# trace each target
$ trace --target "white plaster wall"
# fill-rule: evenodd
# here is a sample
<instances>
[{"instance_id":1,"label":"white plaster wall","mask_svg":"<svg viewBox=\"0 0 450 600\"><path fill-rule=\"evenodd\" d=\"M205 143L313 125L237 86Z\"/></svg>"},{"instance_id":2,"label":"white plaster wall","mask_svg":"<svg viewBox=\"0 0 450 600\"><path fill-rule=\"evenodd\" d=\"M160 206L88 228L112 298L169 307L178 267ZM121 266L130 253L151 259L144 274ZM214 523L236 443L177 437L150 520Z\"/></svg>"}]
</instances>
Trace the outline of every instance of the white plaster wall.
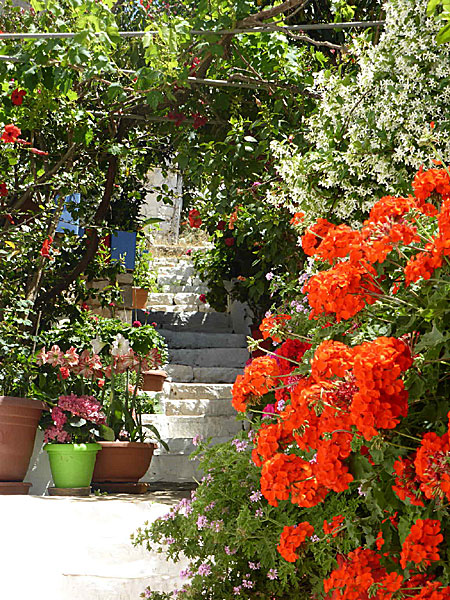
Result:
<instances>
[{"instance_id":1,"label":"white plaster wall","mask_svg":"<svg viewBox=\"0 0 450 600\"><path fill-rule=\"evenodd\" d=\"M160 218L164 220L159 224L159 231L150 227L149 231L154 242L160 244L176 244L178 241L180 220L182 204L182 179L180 174L174 171L170 171L164 178L161 169L157 168L149 172L147 177L146 188L148 192L141 210L141 214L145 219L150 218ZM157 201L157 197L160 193L158 189L164 184L168 186L174 204L166 204L161 200Z\"/></svg>"}]
</instances>

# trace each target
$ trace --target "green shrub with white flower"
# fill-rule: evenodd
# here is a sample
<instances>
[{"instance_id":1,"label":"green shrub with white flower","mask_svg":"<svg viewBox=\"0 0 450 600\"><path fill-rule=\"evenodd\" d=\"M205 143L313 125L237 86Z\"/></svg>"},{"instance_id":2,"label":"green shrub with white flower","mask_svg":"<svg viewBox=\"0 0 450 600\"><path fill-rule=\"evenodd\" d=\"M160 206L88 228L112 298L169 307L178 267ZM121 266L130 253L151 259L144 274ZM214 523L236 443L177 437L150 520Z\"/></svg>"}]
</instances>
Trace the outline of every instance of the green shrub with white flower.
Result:
<instances>
[{"instance_id":1,"label":"green shrub with white flower","mask_svg":"<svg viewBox=\"0 0 450 600\"><path fill-rule=\"evenodd\" d=\"M384 4L387 18L378 44L372 45L362 33L348 47L347 59L338 71L324 70L317 72L313 87L321 96L316 109L302 124L309 147L297 146L289 141L272 143L277 170L285 182L283 195L267 195L267 199L304 212L307 225L322 216L334 221L359 220L376 199L387 194L400 195L412 192L409 183L421 164L431 167L436 152L427 144L422 144L424 132L429 131L429 123L435 121L435 143L440 155L446 157L450 155L450 122L448 118L450 53L450 44L438 45L435 40L441 24L426 14L427 2L423 0L387 0ZM355 64L359 67L355 76Z\"/></svg>"}]
</instances>

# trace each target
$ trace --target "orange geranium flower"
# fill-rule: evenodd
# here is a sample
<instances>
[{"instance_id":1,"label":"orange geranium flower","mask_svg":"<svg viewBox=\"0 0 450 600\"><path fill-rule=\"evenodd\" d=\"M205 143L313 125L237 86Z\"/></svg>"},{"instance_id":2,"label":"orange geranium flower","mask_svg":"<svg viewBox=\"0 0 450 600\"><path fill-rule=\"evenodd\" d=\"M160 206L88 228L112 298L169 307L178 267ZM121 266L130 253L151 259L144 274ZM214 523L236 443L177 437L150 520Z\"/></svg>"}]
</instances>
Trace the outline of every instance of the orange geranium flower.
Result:
<instances>
[{"instance_id":1,"label":"orange geranium flower","mask_svg":"<svg viewBox=\"0 0 450 600\"><path fill-rule=\"evenodd\" d=\"M263 395L267 394L270 390L278 385L279 368L275 359L267 356L254 358L249 365L245 367L243 375L238 375L232 389L232 404L235 409L240 412L245 412L250 404L254 404L257 399Z\"/></svg>"},{"instance_id":2,"label":"orange geranium flower","mask_svg":"<svg viewBox=\"0 0 450 600\"><path fill-rule=\"evenodd\" d=\"M281 314L279 315L274 315L266 316L262 321L259 328L262 334L264 340L271 337L273 341L280 344L281 340L279 334L285 326L287 321L291 320L291 316L286 314Z\"/></svg>"},{"instance_id":3,"label":"orange geranium flower","mask_svg":"<svg viewBox=\"0 0 450 600\"><path fill-rule=\"evenodd\" d=\"M311 256L315 255L318 247L322 241L329 231L331 229L335 228L335 225L334 225L325 219L320 218L314 225L308 228L302 238L302 247L304 251L307 255Z\"/></svg>"},{"instance_id":4,"label":"orange geranium flower","mask_svg":"<svg viewBox=\"0 0 450 600\"><path fill-rule=\"evenodd\" d=\"M323 525L323 530L326 535L332 535L333 539L338 535L338 531L344 521L344 515L337 515L332 518L330 523L325 519Z\"/></svg>"},{"instance_id":5,"label":"orange geranium flower","mask_svg":"<svg viewBox=\"0 0 450 600\"><path fill-rule=\"evenodd\" d=\"M353 350L341 342L332 340L326 340L319 345L311 362L311 375L317 381L324 379L330 379L333 377L344 377L348 371L352 369L353 365Z\"/></svg>"},{"instance_id":6,"label":"orange geranium flower","mask_svg":"<svg viewBox=\"0 0 450 600\"><path fill-rule=\"evenodd\" d=\"M448 433L440 436L433 432L429 432L424 435L422 439L421 445L417 451L414 461L414 465L421 490L427 499L438 498L442 499L445 496L450 502L450 446Z\"/></svg>"},{"instance_id":7,"label":"orange geranium flower","mask_svg":"<svg viewBox=\"0 0 450 600\"><path fill-rule=\"evenodd\" d=\"M443 536L441 533L441 524L439 520L425 519L418 519L412 527L403 544L401 553L400 562L401 567L405 569L408 562L413 562L418 565L423 566L429 566L432 562L440 560L439 553L437 547L443 540Z\"/></svg>"},{"instance_id":8,"label":"orange geranium flower","mask_svg":"<svg viewBox=\"0 0 450 600\"><path fill-rule=\"evenodd\" d=\"M393 469L396 476L395 483L392 488L400 499L405 501L407 497L412 505L420 506L424 506L422 499L423 497L420 491L418 482L416 476L416 472L414 466L414 460L411 458L400 458L394 463Z\"/></svg>"},{"instance_id":9,"label":"orange geranium flower","mask_svg":"<svg viewBox=\"0 0 450 600\"><path fill-rule=\"evenodd\" d=\"M448 198L450 195L450 177L445 169L430 169L426 171L423 171L423 166L421 166L412 183L415 195L420 200L426 200L435 192L439 194L444 198Z\"/></svg>"},{"instance_id":10,"label":"orange geranium flower","mask_svg":"<svg viewBox=\"0 0 450 600\"><path fill-rule=\"evenodd\" d=\"M305 541L307 537L311 537L314 532L314 527L309 522L305 521L295 526L284 526L277 549L283 558L290 562L294 562L299 558L299 554L296 551Z\"/></svg>"},{"instance_id":11,"label":"orange geranium flower","mask_svg":"<svg viewBox=\"0 0 450 600\"><path fill-rule=\"evenodd\" d=\"M382 291L376 284L377 274L373 267L367 263L363 264L354 264L346 262L338 264L327 271L319 273L311 277L304 287L304 293L308 295L308 300L312 310L309 319L316 318L323 314L331 314L335 313L337 321L350 319L368 305L376 302L376 295Z\"/></svg>"}]
</instances>

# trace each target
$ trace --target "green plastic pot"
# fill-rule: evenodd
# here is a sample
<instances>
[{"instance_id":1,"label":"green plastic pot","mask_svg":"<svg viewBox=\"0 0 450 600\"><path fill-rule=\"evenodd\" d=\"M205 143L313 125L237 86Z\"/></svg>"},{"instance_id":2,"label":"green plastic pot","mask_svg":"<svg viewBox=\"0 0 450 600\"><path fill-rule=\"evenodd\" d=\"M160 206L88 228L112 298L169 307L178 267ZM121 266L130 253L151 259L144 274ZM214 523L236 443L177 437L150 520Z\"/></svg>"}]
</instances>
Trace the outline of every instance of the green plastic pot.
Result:
<instances>
[{"instance_id":1,"label":"green plastic pot","mask_svg":"<svg viewBox=\"0 0 450 600\"><path fill-rule=\"evenodd\" d=\"M98 443L76 444L59 444L49 443L43 447L48 453L52 475L55 487L60 488L77 488L90 486L96 459L97 452L103 448Z\"/></svg>"}]
</instances>

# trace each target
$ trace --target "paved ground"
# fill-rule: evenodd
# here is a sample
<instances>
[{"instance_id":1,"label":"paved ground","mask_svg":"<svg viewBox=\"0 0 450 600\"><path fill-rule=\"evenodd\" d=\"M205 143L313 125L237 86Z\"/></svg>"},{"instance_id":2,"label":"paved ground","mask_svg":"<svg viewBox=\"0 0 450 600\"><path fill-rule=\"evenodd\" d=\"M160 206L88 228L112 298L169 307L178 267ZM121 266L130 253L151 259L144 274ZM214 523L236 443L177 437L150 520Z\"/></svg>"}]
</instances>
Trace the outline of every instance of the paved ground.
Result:
<instances>
[{"instance_id":1,"label":"paved ground","mask_svg":"<svg viewBox=\"0 0 450 600\"><path fill-rule=\"evenodd\" d=\"M129 535L146 521L151 521L165 514L181 498L191 493L174 489L154 491L144 496L112 495L81 498L24 496L0 496L0 600L98 600L139 600L140 593L149 585L160 591L168 591L180 586L179 571L187 565L181 562L176 565L165 562L164 555L133 547Z\"/></svg>"}]
</instances>

